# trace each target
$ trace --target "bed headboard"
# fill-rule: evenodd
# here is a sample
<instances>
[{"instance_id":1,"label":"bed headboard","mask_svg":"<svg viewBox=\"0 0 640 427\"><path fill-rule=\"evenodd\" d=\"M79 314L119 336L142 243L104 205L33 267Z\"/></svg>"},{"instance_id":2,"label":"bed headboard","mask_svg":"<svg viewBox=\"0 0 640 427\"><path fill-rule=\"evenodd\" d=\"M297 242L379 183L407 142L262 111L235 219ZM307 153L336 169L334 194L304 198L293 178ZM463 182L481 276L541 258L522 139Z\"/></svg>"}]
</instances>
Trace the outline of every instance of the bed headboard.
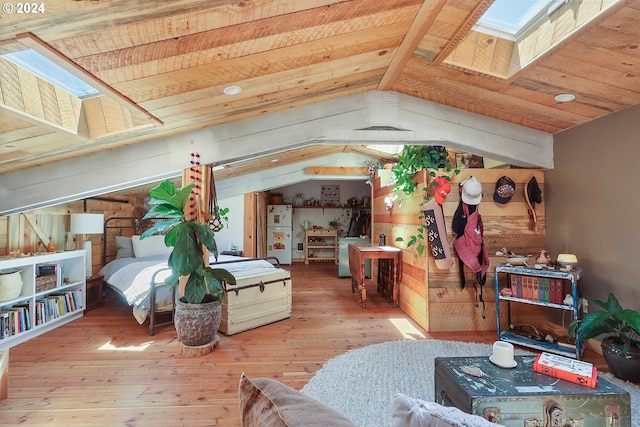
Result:
<instances>
[{"instance_id":1,"label":"bed headboard","mask_svg":"<svg viewBox=\"0 0 640 427\"><path fill-rule=\"evenodd\" d=\"M103 256L102 264L103 266L116 258L117 252L117 248L115 241L115 236L131 236L140 234L152 226L155 220L151 219L143 220L144 212L136 213L136 215L123 217L111 217L106 219L104 223Z\"/></svg>"}]
</instances>

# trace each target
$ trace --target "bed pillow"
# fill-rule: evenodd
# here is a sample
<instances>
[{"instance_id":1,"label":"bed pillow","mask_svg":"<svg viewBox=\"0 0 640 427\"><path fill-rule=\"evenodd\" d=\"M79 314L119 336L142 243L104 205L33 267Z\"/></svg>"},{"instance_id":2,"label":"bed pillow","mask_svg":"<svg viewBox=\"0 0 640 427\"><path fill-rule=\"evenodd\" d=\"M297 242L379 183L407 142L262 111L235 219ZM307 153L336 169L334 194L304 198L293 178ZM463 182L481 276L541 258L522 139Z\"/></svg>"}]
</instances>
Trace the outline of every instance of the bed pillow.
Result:
<instances>
[{"instance_id":1,"label":"bed pillow","mask_svg":"<svg viewBox=\"0 0 640 427\"><path fill-rule=\"evenodd\" d=\"M134 253L133 246L131 237L121 236L115 236L115 240L117 248L116 258L134 258Z\"/></svg>"},{"instance_id":2,"label":"bed pillow","mask_svg":"<svg viewBox=\"0 0 640 427\"><path fill-rule=\"evenodd\" d=\"M146 237L145 239L140 239L140 236L134 236L132 238L133 251L136 258L142 258L163 255L169 255L173 248L171 247L167 247L164 242L164 235L158 235Z\"/></svg>"},{"instance_id":3,"label":"bed pillow","mask_svg":"<svg viewBox=\"0 0 640 427\"><path fill-rule=\"evenodd\" d=\"M454 407L446 407L433 402L429 402L419 399L410 397L401 393L397 393L392 400L392 427L501 427L500 425L491 422L482 417L466 413Z\"/></svg>"},{"instance_id":4,"label":"bed pillow","mask_svg":"<svg viewBox=\"0 0 640 427\"><path fill-rule=\"evenodd\" d=\"M240 380L239 389L240 414L243 427L356 427L353 423L336 411L309 397L275 380L266 378L256 378L250 379L243 373Z\"/></svg>"}]
</instances>

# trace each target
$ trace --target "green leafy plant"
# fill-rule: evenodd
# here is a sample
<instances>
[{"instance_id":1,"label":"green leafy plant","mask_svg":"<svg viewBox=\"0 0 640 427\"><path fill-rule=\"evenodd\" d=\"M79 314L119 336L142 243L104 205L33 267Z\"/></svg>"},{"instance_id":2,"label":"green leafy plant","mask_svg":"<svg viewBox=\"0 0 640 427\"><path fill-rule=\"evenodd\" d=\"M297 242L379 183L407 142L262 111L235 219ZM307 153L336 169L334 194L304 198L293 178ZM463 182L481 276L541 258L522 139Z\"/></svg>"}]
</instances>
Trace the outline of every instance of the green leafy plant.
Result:
<instances>
[{"instance_id":1,"label":"green leafy plant","mask_svg":"<svg viewBox=\"0 0 640 427\"><path fill-rule=\"evenodd\" d=\"M213 212L211 212L212 215L215 219L216 217L220 219L220 229L224 229L226 226L228 229L229 216L228 216L230 208L225 208L218 206L216 206Z\"/></svg>"},{"instance_id":2,"label":"green leafy plant","mask_svg":"<svg viewBox=\"0 0 640 427\"><path fill-rule=\"evenodd\" d=\"M630 309L623 309L614 295L609 292L608 301L594 300L594 303L604 309L600 311L593 311L585 315L583 319L573 321L568 328L568 333L569 337L576 337L577 340L583 341L603 335L603 339L601 343L603 348L612 342L621 345L623 354L628 355L630 347L639 345L640 335L640 312Z\"/></svg>"},{"instance_id":3,"label":"green leafy plant","mask_svg":"<svg viewBox=\"0 0 640 427\"><path fill-rule=\"evenodd\" d=\"M174 247L168 259L168 265L173 272L164 282L171 287L178 285L180 276L189 276L185 285L184 298L188 303L196 304L202 303L206 294L210 294L219 299L223 299L225 290L224 282L231 284L236 284L234 276L225 269L217 268L212 268L205 262L203 246L210 250L217 261L218 251L213 231L204 223L185 219L184 207L189 200L194 183L178 189L172 181L166 180L148 192L151 198L149 202L150 209L143 219L157 219L153 226L142 234L141 239L156 234L165 234L164 242L167 247Z\"/></svg>"},{"instance_id":4,"label":"green leafy plant","mask_svg":"<svg viewBox=\"0 0 640 427\"><path fill-rule=\"evenodd\" d=\"M433 170L443 169L445 173L450 173L454 168L452 164L447 151L443 146L408 145L403 147L402 152L397 155L398 159L397 163L392 170L394 181L394 191L401 191L407 195L411 195L417 189L417 184L414 180L414 174L424 169L430 170L429 175L435 178L436 174ZM455 170L456 175L460 170Z\"/></svg>"},{"instance_id":5,"label":"green leafy plant","mask_svg":"<svg viewBox=\"0 0 640 427\"><path fill-rule=\"evenodd\" d=\"M418 186L414 179L414 175L418 172L424 169L428 169L428 175L434 179L437 175L436 170L444 171L443 176L450 180L450 174L458 175L460 170L454 168L448 153L444 147L440 146L409 145L404 147L402 151L398 156L397 164L393 167L392 171L394 179L394 191L400 191L407 195L412 195ZM408 247L416 245L417 251L419 255L423 254L426 247L425 242L425 234L428 230L427 226L423 222L424 216L422 213L419 215L420 225L417 229L417 234L411 236L406 243ZM428 187L422 187L423 197L423 202L428 202L431 188L440 185L432 180ZM396 237L395 242L404 242L404 237Z\"/></svg>"}]
</instances>

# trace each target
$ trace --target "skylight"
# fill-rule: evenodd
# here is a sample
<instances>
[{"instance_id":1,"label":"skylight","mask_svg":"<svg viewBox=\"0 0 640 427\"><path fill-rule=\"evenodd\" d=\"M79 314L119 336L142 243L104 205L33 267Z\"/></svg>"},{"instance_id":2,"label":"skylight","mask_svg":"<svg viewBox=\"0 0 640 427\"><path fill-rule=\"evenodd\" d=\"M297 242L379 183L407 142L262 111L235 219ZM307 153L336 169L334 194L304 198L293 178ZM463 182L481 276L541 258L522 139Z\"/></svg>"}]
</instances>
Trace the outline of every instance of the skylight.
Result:
<instances>
[{"instance_id":1,"label":"skylight","mask_svg":"<svg viewBox=\"0 0 640 427\"><path fill-rule=\"evenodd\" d=\"M95 96L100 95L99 91L90 85L75 76L37 52L31 49L1 55L6 59L25 69L58 87L70 93L78 98L83 99Z\"/></svg>"},{"instance_id":2,"label":"skylight","mask_svg":"<svg viewBox=\"0 0 640 427\"><path fill-rule=\"evenodd\" d=\"M495 0L494 2L479 20L475 28L478 31L514 41L518 40L520 35L524 33L527 29L534 25L542 18L552 13L558 7L566 3L566 0Z\"/></svg>"}]
</instances>

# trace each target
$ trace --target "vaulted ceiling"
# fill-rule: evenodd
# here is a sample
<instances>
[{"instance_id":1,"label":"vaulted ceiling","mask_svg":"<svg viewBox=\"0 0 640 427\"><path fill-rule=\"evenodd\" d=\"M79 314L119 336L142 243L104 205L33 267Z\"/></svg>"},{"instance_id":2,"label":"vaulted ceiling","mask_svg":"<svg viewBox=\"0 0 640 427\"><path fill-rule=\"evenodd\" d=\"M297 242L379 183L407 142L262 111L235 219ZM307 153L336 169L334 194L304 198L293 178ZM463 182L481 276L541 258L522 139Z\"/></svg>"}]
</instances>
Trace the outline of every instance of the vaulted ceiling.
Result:
<instances>
[{"instance_id":1,"label":"vaulted ceiling","mask_svg":"<svg viewBox=\"0 0 640 427\"><path fill-rule=\"evenodd\" d=\"M248 135L251 120L344 98L372 91L394 92L551 135L640 103L640 0L559 2L559 8L540 22L520 43L476 31L474 25L493 0L282 0L226 1L192 0L156 1L113 0L109 1L57 0L29 13L0 13L0 54L30 47L44 53L57 63L101 89L103 96L80 100L0 57L0 176L84 156L120 150L154 141L164 141L207 129L215 141L219 127L238 123ZM576 95L574 102L560 103L553 98L562 92ZM243 88L238 95L224 95L223 89L232 85ZM473 141L469 151L487 152L482 141ZM290 146L297 149L315 142L303 138ZM323 156L327 151L319 148L314 155ZM250 146L244 156L248 158L255 146ZM219 150L238 150L230 145Z\"/></svg>"}]
</instances>

